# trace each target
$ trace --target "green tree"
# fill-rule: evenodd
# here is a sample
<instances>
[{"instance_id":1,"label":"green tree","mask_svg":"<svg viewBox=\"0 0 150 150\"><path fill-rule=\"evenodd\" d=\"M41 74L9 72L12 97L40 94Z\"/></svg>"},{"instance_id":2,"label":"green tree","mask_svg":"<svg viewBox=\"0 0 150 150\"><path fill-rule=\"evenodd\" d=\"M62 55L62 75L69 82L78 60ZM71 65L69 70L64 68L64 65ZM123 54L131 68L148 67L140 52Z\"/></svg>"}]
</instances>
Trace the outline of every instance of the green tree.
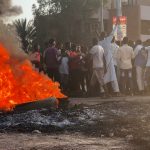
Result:
<instances>
[{"instance_id":1,"label":"green tree","mask_svg":"<svg viewBox=\"0 0 150 150\"><path fill-rule=\"evenodd\" d=\"M50 15L54 14L65 13L65 12L71 14L75 12L75 14L80 14L81 11L82 11L82 12L86 10L93 9L93 10L98 8L100 6L101 2L101 0L44 0L40 1L42 0L37 0L38 5L39 5L37 9L36 5L33 5L33 10L34 14L43 15ZM108 0L104 0L104 3L108 2L106 1ZM80 11L78 11L79 9Z\"/></svg>"},{"instance_id":2,"label":"green tree","mask_svg":"<svg viewBox=\"0 0 150 150\"><path fill-rule=\"evenodd\" d=\"M86 26L86 22L88 22L90 18L90 16L94 13L100 8L101 0L41 0L37 0L38 4L38 7L35 6L37 5L33 5L33 13L35 17L35 25L37 28L38 33L37 34L39 34L38 39L42 40L40 36L45 33L46 35L48 32L48 30L54 30L53 24L54 24L59 27L58 32L60 33L59 37L64 37L64 40L70 40L78 42L85 38L86 37L91 35L86 32L87 31L82 31L81 26ZM53 34L48 35L53 37ZM43 17L44 18L45 15L45 19L40 19ZM107 0L104 0L105 4ZM44 29L48 29L45 32ZM44 22L43 20L48 20ZM61 27L61 32L60 30Z\"/></svg>"},{"instance_id":3,"label":"green tree","mask_svg":"<svg viewBox=\"0 0 150 150\"><path fill-rule=\"evenodd\" d=\"M27 22L27 20L25 19L21 19L14 21L13 25L14 24L16 28L16 30L17 32L19 37L20 37L22 44L22 46L23 50L27 51L28 48L30 48L28 47L32 45L36 38L36 30L35 26L34 26L32 21Z\"/></svg>"}]
</instances>

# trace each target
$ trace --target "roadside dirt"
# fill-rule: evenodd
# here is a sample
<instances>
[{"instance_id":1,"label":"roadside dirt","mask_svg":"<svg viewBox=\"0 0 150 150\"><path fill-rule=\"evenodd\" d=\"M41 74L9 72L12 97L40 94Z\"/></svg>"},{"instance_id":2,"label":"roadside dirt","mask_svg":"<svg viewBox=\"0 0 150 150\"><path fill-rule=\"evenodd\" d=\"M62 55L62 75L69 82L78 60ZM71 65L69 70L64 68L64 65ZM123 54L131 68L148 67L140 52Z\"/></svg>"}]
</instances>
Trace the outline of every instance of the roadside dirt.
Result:
<instances>
[{"instance_id":1,"label":"roadside dirt","mask_svg":"<svg viewBox=\"0 0 150 150\"><path fill-rule=\"evenodd\" d=\"M20 134L11 133L7 134L0 134L0 150L132 150L136 147L120 138L99 138L87 137L77 133L75 134L46 135L42 134Z\"/></svg>"}]
</instances>

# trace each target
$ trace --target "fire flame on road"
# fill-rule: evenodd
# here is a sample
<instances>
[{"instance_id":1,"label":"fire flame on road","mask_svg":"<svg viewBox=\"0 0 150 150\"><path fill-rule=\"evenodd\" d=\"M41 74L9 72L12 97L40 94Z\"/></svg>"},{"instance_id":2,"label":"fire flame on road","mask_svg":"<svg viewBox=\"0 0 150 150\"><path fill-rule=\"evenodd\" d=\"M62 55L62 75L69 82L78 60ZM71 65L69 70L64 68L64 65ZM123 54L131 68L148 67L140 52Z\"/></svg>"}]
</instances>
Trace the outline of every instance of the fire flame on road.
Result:
<instances>
[{"instance_id":1,"label":"fire flame on road","mask_svg":"<svg viewBox=\"0 0 150 150\"><path fill-rule=\"evenodd\" d=\"M13 57L12 59L6 48L0 43L0 110L6 111L10 111L14 109L16 105L25 104L23 103L33 102L38 100L42 100L50 97L61 98L65 98L65 97L61 92L59 88L59 83L54 82L46 76L37 72L37 71L33 69L31 64L29 60L24 60L20 63L16 58L16 61Z\"/></svg>"}]
</instances>

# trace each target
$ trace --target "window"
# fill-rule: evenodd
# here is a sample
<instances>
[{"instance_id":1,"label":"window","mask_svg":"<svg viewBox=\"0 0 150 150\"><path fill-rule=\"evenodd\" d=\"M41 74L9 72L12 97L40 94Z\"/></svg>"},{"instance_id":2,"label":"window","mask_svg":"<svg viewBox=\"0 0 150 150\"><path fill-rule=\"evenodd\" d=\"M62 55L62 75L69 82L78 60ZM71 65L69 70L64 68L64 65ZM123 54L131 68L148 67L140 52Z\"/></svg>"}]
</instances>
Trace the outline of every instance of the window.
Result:
<instances>
[{"instance_id":1,"label":"window","mask_svg":"<svg viewBox=\"0 0 150 150\"><path fill-rule=\"evenodd\" d=\"M122 5L127 6L133 6L137 4L137 0L122 0Z\"/></svg>"},{"instance_id":2,"label":"window","mask_svg":"<svg viewBox=\"0 0 150 150\"><path fill-rule=\"evenodd\" d=\"M122 6L133 6L137 4L138 2L137 1L139 0L120 0L120 1L122 4ZM114 0L114 8L118 7L117 6L117 2L119 2L119 0Z\"/></svg>"},{"instance_id":3,"label":"window","mask_svg":"<svg viewBox=\"0 0 150 150\"><path fill-rule=\"evenodd\" d=\"M141 23L141 34L148 35L150 35L150 21L148 20L142 20Z\"/></svg>"},{"instance_id":4,"label":"window","mask_svg":"<svg viewBox=\"0 0 150 150\"><path fill-rule=\"evenodd\" d=\"M122 5L128 5L128 0L122 0Z\"/></svg>"},{"instance_id":5,"label":"window","mask_svg":"<svg viewBox=\"0 0 150 150\"><path fill-rule=\"evenodd\" d=\"M137 0L128 0L128 5L133 6L137 4Z\"/></svg>"}]
</instances>

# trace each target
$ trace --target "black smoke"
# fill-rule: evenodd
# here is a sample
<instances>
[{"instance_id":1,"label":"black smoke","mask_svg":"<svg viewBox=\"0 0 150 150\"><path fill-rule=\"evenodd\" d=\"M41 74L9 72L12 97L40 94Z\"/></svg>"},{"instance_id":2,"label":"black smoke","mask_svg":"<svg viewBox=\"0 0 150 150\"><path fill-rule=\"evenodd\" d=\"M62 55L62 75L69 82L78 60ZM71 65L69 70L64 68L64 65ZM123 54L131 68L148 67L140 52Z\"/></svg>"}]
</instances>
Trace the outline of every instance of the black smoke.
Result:
<instances>
[{"instance_id":1,"label":"black smoke","mask_svg":"<svg viewBox=\"0 0 150 150\"><path fill-rule=\"evenodd\" d=\"M22 8L18 6L12 6L12 4L11 0L0 0L0 16L5 16L18 15L22 13Z\"/></svg>"}]
</instances>

